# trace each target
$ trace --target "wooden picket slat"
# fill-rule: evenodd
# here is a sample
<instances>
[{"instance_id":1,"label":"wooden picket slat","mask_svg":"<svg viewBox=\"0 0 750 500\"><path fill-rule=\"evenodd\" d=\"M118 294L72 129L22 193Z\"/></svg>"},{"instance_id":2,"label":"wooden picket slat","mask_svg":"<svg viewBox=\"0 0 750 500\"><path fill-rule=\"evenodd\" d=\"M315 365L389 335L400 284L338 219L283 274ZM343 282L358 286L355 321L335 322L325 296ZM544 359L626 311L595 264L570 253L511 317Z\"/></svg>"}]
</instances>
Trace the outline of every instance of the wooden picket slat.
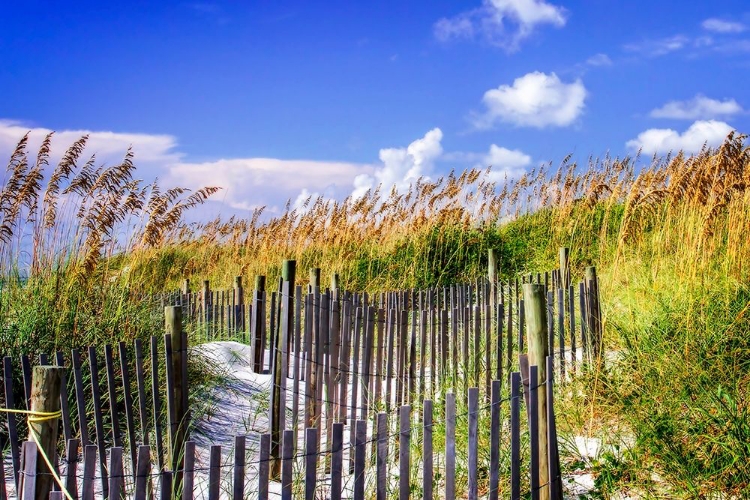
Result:
<instances>
[{"instance_id":1,"label":"wooden picket slat","mask_svg":"<svg viewBox=\"0 0 750 500\"><path fill-rule=\"evenodd\" d=\"M237 435L234 440L234 453L233 476L233 491L232 496L233 500L242 500L245 496L244 492L245 488L245 473L246 443L246 439L244 435Z\"/></svg>"},{"instance_id":2,"label":"wooden picket slat","mask_svg":"<svg viewBox=\"0 0 750 500\"><path fill-rule=\"evenodd\" d=\"M376 472L376 500L386 500L388 481L387 472L388 448L387 423L387 414L382 412L377 414L377 449Z\"/></svg>"},{"instance_id":3,"label":"wooden picket slat","mask_svg":"<svg viewBox=\"0 0 750 500\"><path fill-rule=\"evenodd\" d=\"M82 500L94 500L95 489L94 484L96 473L96 464L97 446L93 444L84 446L84 464L82 490Z\"/></svg>"},{"instance_id":4,"label":"wooden picket slat","mask_svg":"<svg viewBox=\"0 0 750 500\"><path fill-rule=\"evenodd\" d=\"M269 492L269 477L270 465L269 461L270 453L270 444L271 438L270 434L266 433L261 435L260 441L259 462L259 473L258 496L259 500L268 500Z\"/></svg>"},{"instance_id":5,"label":"wooden picket slat","mask_svg":"<svg viewBox=\"0 0 750 500\"><path fill-rule=\"evenodd\" d=\"M96 351L94 346L89 346L88 351L91 380L92 399L94 407L94 415L96 434L96 443L98 451L100 470L100 478L102 487L103 495L108 498L109 485L106 458L106 448L101 399L99 381L99 373L96 355Z\"/></svg>"},{"instance_id":6,"label":"wooden picket slat","mask_svg":"<svg viewBox=\"0 0 750 500\"><path fill-rule=\"evenodd\" d=\"M209 500L220 500L221 461L221 445L210 445L209 467L208 494Z\"/></svg>"},{"instance_id":7,"label":"wooden picket slat","mask_svg":"<svg viewBox=\"0 0 750 500\"><path fill-rule=\"evenodd\" d=\"M356 420L356 427L355 457L354 478L354 483L353 500L365 500L365 494L366 449L366 436L367 424L366 420Z\"/></svg>"},{"instance_id":8,"label":"wooden picket slat","mask_svg":"<svg viewBox=\"0 0 750 500\"><path fill-rule=\"evenodd\" d=\"M281 469L281 496L282 500L292 500L293 496L293 489L294 441L294 432L291 430L284 430L282 440L282 451L281 458L282 462ZM241 499L245 496L235 496L235 499Z\"/></svg>"},{"instance_id":9,"label":"wooden picket slat","mask_svg":"<svg viewBox=\"0 0 750 500\"><path fill-rule=\"evenodd\" d=\"M332 447L331 474L331 481L330 500L341 500L343 483L342 481L343 467L343 441L344 423L338 422L333 424Z\"/></svg>"},{"instance_id":10,"label":"wooden picket slat","mask_svg":"<svg viewBox=\"0 0 750 500\"><path fill-rule=\"evenodd\" d=\"M410 472L411 468L410 451L411 425L410 419L411 413L411 406L405 405L400 407L399 422L399 500L409 500L410 496Z\"/></svg>"},{"instance_id":11,"label":"wooden picket slat","mask_svg":"<svg viewBox=\"0 0 750 500\"><path fill-rule=\"evenodd\" d=\"M110 500L119 500L125 498L124 469L123 468L123 448L118 446L110 448L109 473L109 496Z\"/></svg>"},{"instance_id":12,"label":"wooden picket slat","mask_svg":"<svg viewBox=\"0 0 750 500\"><path fill-rule=\"evenodd\" d=\"M317 461L318 437L317 439L318 430L314 427L306 428L305 439L305 500L315 500L315 496L317 477Z\"/></svg>"},{"instance_id":13,"label":"wooden picket slat","mask_svg":"<svg viewBox=\"0 0 750 500\"><path fill-rule=\"evenodd\" d=\"M135 495L134 500L146 500L150 476L150 447L147 445L142 445L138 447L138 453L136 467L133 468L136 470L135 477Z\"/></svg>"},{"instance_id":14,"label":"wooden picket slat","mask_svg":"<svg viewBox=\"0 0 750 500\"><path fill-rule=\"evenodd\" d=\"M446 394L445 407L445 418L446 422L445 439L445 500L455 500L455 482L456 460L456 444L455 440L456 422L456 407L455 394L451 392Z\"/></svg>"}]
</instances>

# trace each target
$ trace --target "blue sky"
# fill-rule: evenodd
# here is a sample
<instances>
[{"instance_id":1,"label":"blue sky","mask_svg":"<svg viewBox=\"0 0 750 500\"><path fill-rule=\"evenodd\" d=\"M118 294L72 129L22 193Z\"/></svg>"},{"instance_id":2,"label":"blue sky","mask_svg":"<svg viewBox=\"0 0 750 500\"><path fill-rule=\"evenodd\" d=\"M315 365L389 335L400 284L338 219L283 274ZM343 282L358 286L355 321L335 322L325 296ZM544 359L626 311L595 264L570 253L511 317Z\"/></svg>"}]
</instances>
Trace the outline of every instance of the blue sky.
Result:
<instances>
[{"instance_id":1,"label":"blue sky","mask_svg":"<svg viewBox=\"0 0 750 500\"><path fill-rule=\"evenodd\" d=\"M142 177L185 186L220 185L226 187L214 209L241 212L262 204L277 212L287 199L297 200L312 192L339 199L380 182L402 188L419 175L437 176L451 169L492 164L497 177L515 176L543 161L557 163L569 152L579 161L605 154L624 155L642 148L647 156L682 148L691 151L719 143L729 130L750 131L750 5L746 1L696 2L492 0L413 2L135 2L54 2L3 0L0 19L0 156L7 158L14 143L29 129L36 144L48 130L56 131L55 148L58 153L84 132L91 134L89 149L102 162L115 162L132 143Z\"/></svg>"}]
</instances>

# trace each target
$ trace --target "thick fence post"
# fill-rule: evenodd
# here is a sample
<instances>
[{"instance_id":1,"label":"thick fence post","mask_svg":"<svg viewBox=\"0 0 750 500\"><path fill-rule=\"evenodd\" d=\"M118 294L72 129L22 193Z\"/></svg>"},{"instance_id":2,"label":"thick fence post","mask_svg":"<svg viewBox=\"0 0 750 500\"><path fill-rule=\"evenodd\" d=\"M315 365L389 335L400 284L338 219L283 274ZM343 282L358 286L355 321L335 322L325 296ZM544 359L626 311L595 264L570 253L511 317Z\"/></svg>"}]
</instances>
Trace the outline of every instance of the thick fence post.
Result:
<instances>
[{"instance_id":1,"label":"thick fence post","mask_svg":"<svg viewBox=\"0 0 750 500\"><path fill-rule=\"evenodd\" d=\"M167 306L165 310L165 331L171 340L171 358L165 361L171 364L172 383L174 390L172 398L168 399L168 405L170 406L169 415L175 417L170 426L170 446L171 468L175 475L175 484L182 484L182 475L183 457L182 453L187 434L187 403L188 399L187 374L187 339L182 330L182 309L178 306Z\"/></svg>"},{"instance_id":2,"label":"thick fence post","mask_svg":"<svg viewBox=\"0 0 750 500\"><path fill-rule=\"evenodd\" d=\"M543 382L546 378L546 359L549 353L548 348L547 309L544 286L529 283L524 285L524 296L525 316L528 339L528 359L530 366L538 366L539 378ZM539 484L548 484L547 418L547 403L545 391L539 391L537 399L538 424L538 445L539 453L538 458ZM543 488L540 492L539 500L549 500L549 488Z\"/></svg>"},{"instance_id":3,"label":"thick fence post","mask_svg":"<svg viewBox=\"0 0 750 500\"><path fill-rule=\"evenodd\" d=\"M54 466L56 460L58 431L60 415L50 418L45 418L46 414L54 414L60 412L60 391L62 376L64 368L53 366L35 366L32 371L31 394L30 410L40 415L39 420L29 418L29 441L35 441L40 455L36 463L36 475L35 500L47 499L52 488L53 482L51 471L43 458L45 455Z\"/></svg>"}]
</instances>

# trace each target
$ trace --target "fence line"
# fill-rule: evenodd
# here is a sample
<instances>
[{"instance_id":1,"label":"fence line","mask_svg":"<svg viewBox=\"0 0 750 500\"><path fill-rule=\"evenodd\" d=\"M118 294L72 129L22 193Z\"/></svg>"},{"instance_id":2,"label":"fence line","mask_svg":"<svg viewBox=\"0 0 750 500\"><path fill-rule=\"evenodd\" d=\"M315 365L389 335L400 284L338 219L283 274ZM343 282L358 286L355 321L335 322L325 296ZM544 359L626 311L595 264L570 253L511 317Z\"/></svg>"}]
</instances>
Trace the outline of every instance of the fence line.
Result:
<instances>
[{"instance_id":1,"label":"fence line","mask_svg":"<svg viewBox=\"0 0 750 500\"><path fill-rule=\"evenodd\" d=\"M78 456L78 442L82 448L84 464L97 463L85 453L90 445L97 451L100 474L83 469L91 492L91 481L97 480L105 498L113 486L121 491L120 476L112 477L105 451L127 448L124 459L115 451L115 461L131 464L132 485L128 491L137 496L136 480L145 469L138 459L147 455L164 483L168 478L176 484L160 491L175 493L195 479L187 477L189 452L195 445L189 438L190 414L187 404L188 332L205 340L235 338L251 345L253 370L273 375L271 408L277 400L284 409L289 393L292 397L292 419L286 422L286 411L270 415L270 433L260 441L269 441L268 458L245 464L244 451L235 456L247 466L267 467L271 480L289 477L290 461L299 460L300 435L305 446L314 437L317 455L326 456L326 470L338 469L338 460L349 450L349 472L358 470L356 446L365 446L375 453L383 440L366 440L368 426L377 434L379 419L417 409L432 408L432 396L440 399L441 386L486 402L499 401L504 386L512 404L514 366L522 369L525 384L531 373L513 361L514 353L522 354L526 340L526 307L519 290L524 283L544 283L549 367L556 362L563 381L588 363L597 360L601 352L601 318L598 283L594 268L578 286L578 315L575 290L568 271L523 276L507 283L485 280L438 289L399 291L371 295L309 286L307 294L285 282L268 298L263 279L257 279L251 302L246 302L241 278L236 279L232 291L212 291L205 280L201 292L193 293L187 280L181 291L156 297L171 317L161 350L157 336L151 337L149 359L139 339L130 347L121 341L117 346L119 364L115 363L113 346L105 346L103 367L93 346L87 350L89 373L85 372L78 349L71 352L73 387L63 379L61 398L65 461ZM8 430L14 485L18 488L23 469L17 422L10 416ZM6 356L3 370L6 408L14 408L13 365ZM21 376L28 409L32 358L21 356ZM499 435L499 416L492 411L490 433ZM348 423L350 448L337 449L341 441ZM105 409L99 379L102 367L106 376ZM518 442L511 444L510 455L518 462ZM64 366L64 353L55 353L57 365ZM95 439L91 439L89 418L94 417ZM511 489L515 490L519 475L511 473ZM0 474L0 497L5 493L4 474ZM523 392L528 410L532 389ZM491 473L490 482L497 489L499 478ZM476 491L476 477L470 479L469 491ZM583 349L582 363L577 362L577 346ZM135 373L136 391L132 388L130 373ZM552 449L544 455L559 461ZM364 422L364 443L361 439L360 421ZM472 454L471 469L476 470L476 457ZM206 472L221 471L214 463ZM93 401L93 409L87 412L87 401ZM407 464L411 457L401 456L399 460ZM355 492L363 485L355 479ZM38 363L49 363L43 354ZM151 395L146 394L150 377Z\"/></svg>"}]
</instances>

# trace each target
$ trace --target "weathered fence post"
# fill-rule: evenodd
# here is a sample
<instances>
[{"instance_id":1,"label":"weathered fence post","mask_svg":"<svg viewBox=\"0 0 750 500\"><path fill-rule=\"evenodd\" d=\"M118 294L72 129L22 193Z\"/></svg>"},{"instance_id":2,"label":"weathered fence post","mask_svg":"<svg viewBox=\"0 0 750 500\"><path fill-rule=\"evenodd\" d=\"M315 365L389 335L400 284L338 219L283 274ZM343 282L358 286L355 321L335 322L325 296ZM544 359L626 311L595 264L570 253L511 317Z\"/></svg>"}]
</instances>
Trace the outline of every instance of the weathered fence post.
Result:
<instances>
[{"instance_id":1,"label":"weathered fence post","mask_svg":"<svg viewBox=\"0 0 750 500\"><path fill-rule=\"evenodd\" d=\"M176 475L174 484L179 485L182 481L183 449L187 434L188 420L187 356L187 337L182 330L182 309L178 306L167 306L165 310L165 331L171 341L171 358L165 361L171 364L172 384L174 388L173 397L168 399L169 413L174 419L170 426L170 448L171 466Z\"/></svg>"},{"instance_id":2,"label":"weathered fence post","mask_svg":"<svg viewBox=\"0 0 750 500\"><path fill-rule=\"evenodd\" d=\"M50 463L54 464L56 459L58 431L60 416L52 416L61 411L60 400L60 391L62 376L65 368L53 366L35 366L32 371L31 398L30 410L39 416L29 418L29 441L36 441L40 457L39 457L36 464L36 483L34 499L39 500L48 499L53 483L52 473L43 457L47 457Z\"/></svg>"},{"instance_id":3,"label":"weathered fence post","mask_svg":"<svg viewBox=\"0 0 750 500\"><path fill-rule=\"evenodd\" d=\"M538 367L540 381L546 381L546 358L549 353L548 348L547 309L544 286L528 283L523 285L524 295L525 316L528 340L528 357L529 365ZM548 472L547 465L548 461L547 430L547 403L545 391L539 391L537 399L538 417L538 444L539 452L538 456L539 484L544 485L548 484ZM543 488L540 492L539 499L544 500L549 500L549 488Z\"/></svg>"}]
</instances>

